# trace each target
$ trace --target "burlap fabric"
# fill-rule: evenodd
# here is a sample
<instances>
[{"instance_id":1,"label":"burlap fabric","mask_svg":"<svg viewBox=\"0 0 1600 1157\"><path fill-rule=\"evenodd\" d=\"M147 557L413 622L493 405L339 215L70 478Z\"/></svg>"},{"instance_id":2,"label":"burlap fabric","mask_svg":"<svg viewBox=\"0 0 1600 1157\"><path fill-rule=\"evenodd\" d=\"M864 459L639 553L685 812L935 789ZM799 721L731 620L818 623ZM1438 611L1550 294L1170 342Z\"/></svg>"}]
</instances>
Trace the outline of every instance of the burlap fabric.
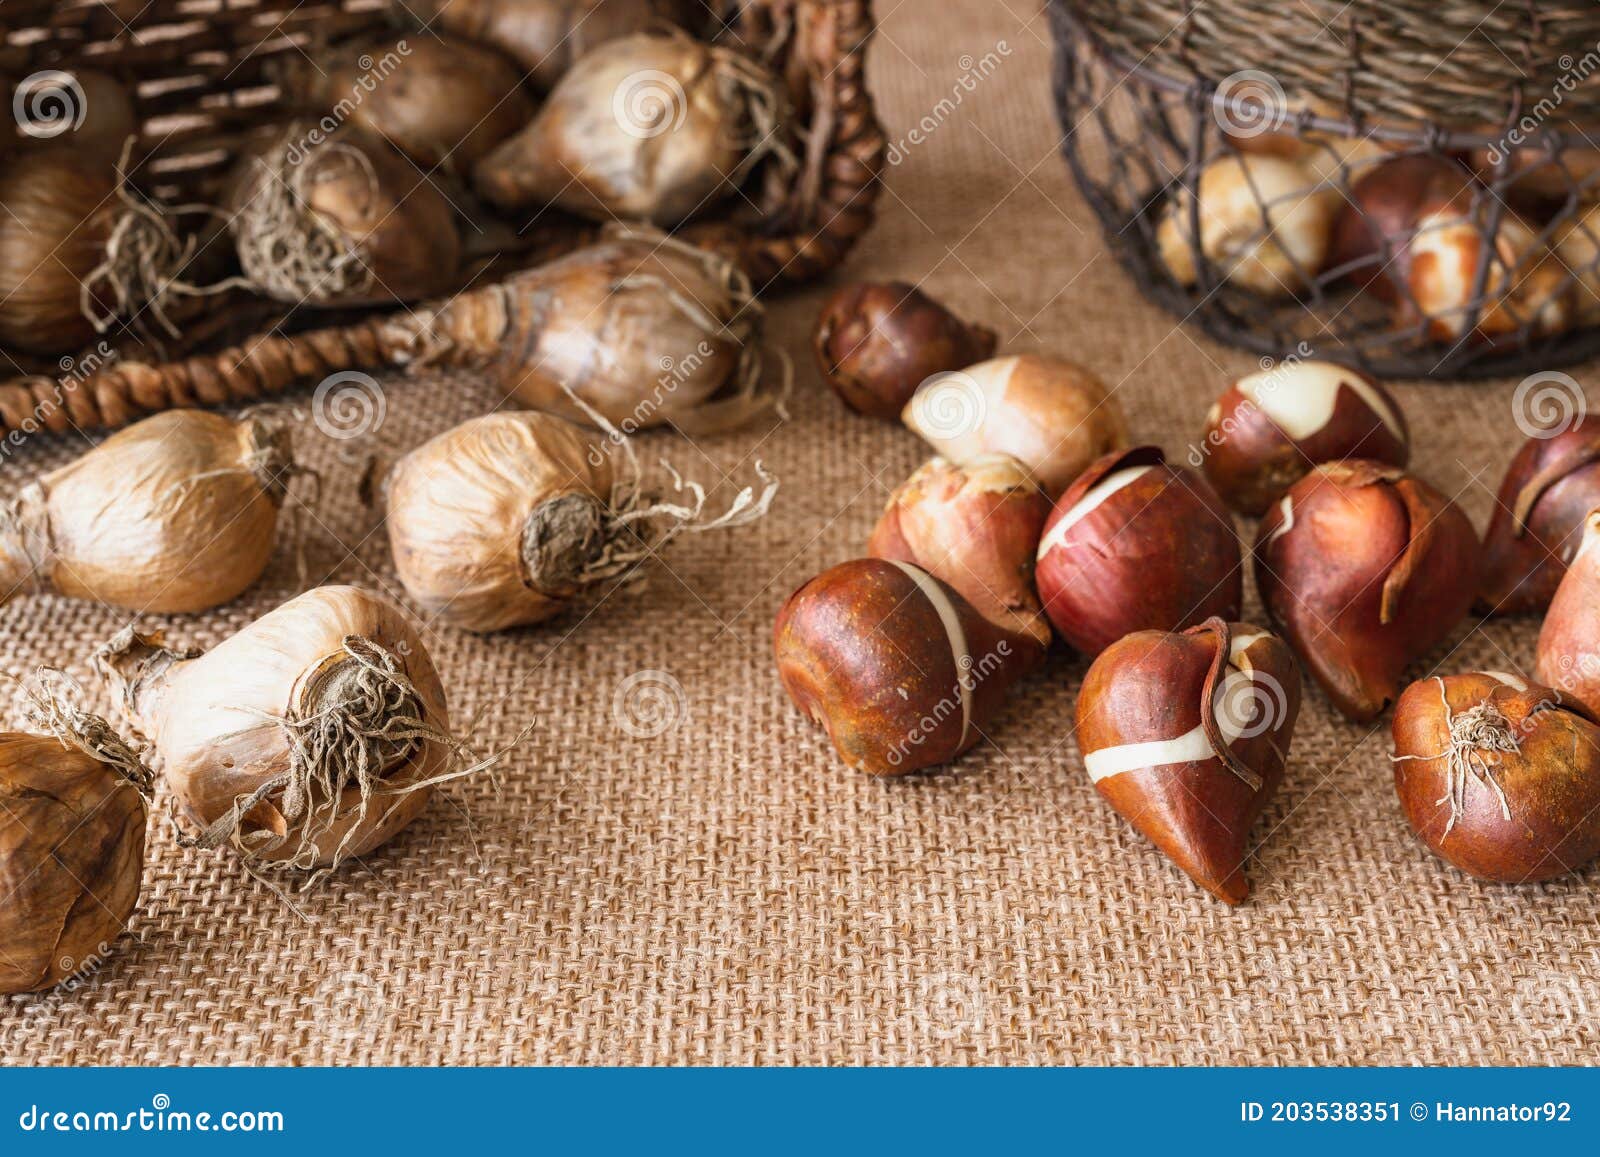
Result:
<instances>
[{"instance_id":1,"label":"burlap fabric","mask_svg":"<svg viewBox=\"0 0 1600 1157\"><path fill-rule=\"evenodd\" d=\"M131 932L77 990L0 1002L0 1052L11 1063L824 1063L1575 1063L1595 1060L1600 1037L1600 933L1592 870L1543 886L1477 884L1436 861L1411 838L1393 798L1386 727L1349 726L1310 692L1283 790L1259 826L1252 901L1233 911L1204 895L1099 800L1083 771L1070 728L1083 662L1061 653L1021 691L987 746L943 773L887 783L846 771L780 691L770 657L770 625L781 600L807 576L858 553L888 493L925 455L908 432L848 414L811 371L804 342L822 287L774 305L773 331L803 369L789 422L693 446L671 435L648 436L643 449L703 478L745 482L758 456L784 479L774 513L757 527L681 541L646 586L544 627L477 639L431 624L425 632L461 723L486 747L539 723L499 776L453 787L394 843L305 900L302 920L225 855L181 850L166 819L154 825L144 898ZM871 73L894 138L955 93L973 60L995 51L1002 62L889 169L881 223L848 268L850 277L906 277L1000 330L1006 350L1047 350L1085 361L1114 385L1140 436L1180 453L1195 436L1211 397L1254 359L1210 344L1140 301L1105 252L1063 169L1048 91L1047 31L1030 4L884 2ZM1417 436L1416 467L1484 524L1499 475L1518 439L1508 383L1398 387ZM355 503L350 448L307 435L309 455L331 482L310 558L319 574L396 589L384 539ZM0 648L11 669L81 660L128 616L48 597L5 607ZM388 382L382 441L403 449L496 401L470 378ZM1537 628L1527 621L1488 623L1433 660L1449 669L1529 667ZM184 644L209 645L293 593L293 566L281 559L258 588L224 611L163 623ZM9 486L81 449L82 440L35 439L2 467Z\"/></svg>"}]
</instances>

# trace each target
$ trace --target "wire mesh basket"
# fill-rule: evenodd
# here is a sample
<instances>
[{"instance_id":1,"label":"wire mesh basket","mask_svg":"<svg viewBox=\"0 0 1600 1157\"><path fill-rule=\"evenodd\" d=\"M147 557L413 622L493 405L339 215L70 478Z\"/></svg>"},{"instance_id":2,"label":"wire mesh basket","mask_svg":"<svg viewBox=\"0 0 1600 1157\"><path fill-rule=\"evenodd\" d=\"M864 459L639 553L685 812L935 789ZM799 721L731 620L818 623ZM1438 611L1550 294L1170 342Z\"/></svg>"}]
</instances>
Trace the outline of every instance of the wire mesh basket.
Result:
<instances>
[{"instance_id":1,"label":"wire mesh basket","mask_svg":"<svg viewBox=\"0 0 1600 1157\"><path fill-rule=\"evenodd\" d=\"M1312 0L1289 6L1256 0L1051 0L1056 96L1066 160L1116 256L1148 297L1222 341L1275 358L1314 353L1384 377L1486 378L1554 368L1600 351L1600 6L1570 1L1494 5L1480 0Z\"/></svg>"}]
</instances>

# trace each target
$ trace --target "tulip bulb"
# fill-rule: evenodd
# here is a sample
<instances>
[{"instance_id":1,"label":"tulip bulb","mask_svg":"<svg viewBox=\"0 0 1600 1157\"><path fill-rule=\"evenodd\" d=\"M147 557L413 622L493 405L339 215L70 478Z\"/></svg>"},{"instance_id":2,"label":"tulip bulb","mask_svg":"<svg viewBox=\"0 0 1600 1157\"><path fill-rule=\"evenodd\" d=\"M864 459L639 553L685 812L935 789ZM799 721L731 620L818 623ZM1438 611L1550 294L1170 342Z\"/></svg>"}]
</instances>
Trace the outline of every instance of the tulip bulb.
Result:
<instances>
[{"instance_id":1,"label":"tulip bulb","mask_svg":"<svg viewBox=\"0 0 1600 1157\"><path fill-rule=\"evenodd\" d=\"M1591 714L1548 686L1533 685L1511 673L1483 672L1421 680L1410 685L1399 699L1392 724L1396 790L1403 811L1414 832L1435 855L1470 875L1491 881L1518 883L1549 879L1577 869L1600 854L1600 731Z\"/></svg>"},{"instance_id":2,"label":"tulip bulb","mask_svg":"<svg viewBox=\"0 0 1600 1157\"><path fill-rule=\"evenodd\" d=\"M911 563L864 558L836 566L804 584L783 604L774 627L775 649L780 680L793 701L810 718L824 727L840 757L851 767L877 776L900 775L949 762L976 745L1004 704L1009 688L1032 661L1019 647L1016 637L994 626L951 588Z\"/></svg>"},{"instance_id":3,"label":"tulip bulb","mask_svg":"<svg viewBox=\"0 0 1600 1157\"><path fill-rule=\"evenodd\" d=\"M1538 638L1536 676L1544 684L1559 689L1568 700L1577 702L1590 715L1600 719L1600 509L1586 515L1582 537L1575 554L1550 603Z\"/></svg>"},{"instance_id":4,"label":"tulip bulb","mask_svg":"<svg viewBox=\"0 0 1600 1157\"><path fill-rule=\"evenodd\" d=\"M1487 341L1525 329L1537 335L1564 331L1574 318L1573 297L1566 273L1527 224L1507 213L1499 222L1491 244L1487 236L1485 213L1456 201L1432 209L1421 216L1407 248L1406 293L1397 305L1396 320L1401 326L1420 324L1424 333L1435 340L1454 341L1468 335L1469 318L1476 314L1471 335ZM1480 275L1484 278L1482 296L1474 294Z\"/></svg>"},{"instance_id":5,"label":"tulip bulb","mask_svg":"<svg viewBox=\"0 0 1600 1157\"><path fill-rule=\"evenodd\" d=\"M1192 879L1218 898L1234 906L1246 900L1250 888L1243 871L1249 830L1280 786L1300 704L1300 677L1288 647L1275 636L1251 626L1213 618L1182 633L1143 631L1128 634L1102 652L1090 667L1077 701L1076 734L1086 769L1098 792Z\"/></svg>"},{"instance_id":6,"label":"tulip bulb","mask_svg":"<svg viewBox=\"0 0 1600 1157\"><path fill-rule=\"evenodd\" d=\"M1430 154L1397 156L1364 173L1353 185L1335 223L1329 269L1361 285L1383 301L1395 302L1410 264L1409 242L1416 232L1419 218L1443 205L1470 204L1471 174L1453 160Z\"/></svg>"},{"instance_id":7,"label":"tulip bulb","mask_svg":"<svg viewBox=\"0 0 1600 1157\"><path fill-rule=\"evenodd\" d=\"M30 724L49 734L0 733L0 875L7 897L0 910L0 993L30 992L55 986L104 955L126 925L137 903L143 871L150 773L132 747L101 718L75 708L58 680L52 679L31 690Z\"/></svg>"},{"instance_id":8,"label":"tulip bulb","mask_svg":"<svg viewBox=\"0 0 1600 1157\"><path fill-rule=\"evenodd\" d=\"M1127 445L1126 424L1119 406L1102 381L1086 369L1068 361L1033 354L993 359L926 380L902 413L903 422L947 460L960 466L983 454L1006 453L1020 462L1041 489L1052 498L1062 492L1089 464L1104 453Z\"/></svg>"},{"instance_id":9,"label":"tulip bulb","mask_svg":"<svg viewBox=\"0 0 1600 1157\"><path fill-rule=\"evenodd\" d=\"M1380 384L1357 370L1323 361L1289 361L1239 379L1224 392L1208 415L1201 454L1205 475L1231 508L1256 518L1315 465L1347 457L1364 457L1399 467L1407 465L1410 449L1408 429L1398 403Z\"/></svg>"},{"instance_id":10,"label":"tulip bulb","mask_svg":"<svg viewBox=\"0 0 1600 1157\"><path fill-rule=\"evenodd\" d=\"M1036 583L1048 617L1061 637L1085 654L1096 655L1125 634L1141 630L1180 630L1213 617L1237 618L1242 598L1242 552L1229 512L1204 478L1167 463L1158 447L1142 447L1105 456L1089 467L1057 501L1038 545Z\"/></svg>"},{"instance_id":11,"label":"tulip bulb","mask_svg":"<svg viewBox=\"0 0 1600 1157\"><path fill-rule=\"evenodd\" d=\"M1559 230L1554 249L1561 266L1575 279L1571 289L1572 303L1576 318L1582 323L1592 324L1600 320L1600 205L1590 205Z\"/></svg>"},{"instance_id":12,"label":"tulip bulb","mask_svg":"<svg viewBox=\"0 0 1600 1157\"><path fill-rule=\"evenodd\" d=\"M305 471L295 465L289 431L272 413L256 410L237 420L205 411L179 410L153 416L113 435L81 457L26 486L0 514L0 593L35 590L151 613L198 612L233 600L260 577L273 552L276 529L291 479Z\"/></svg>"},{"instance_id":13,"label":"tulip bulb","mask_svg":"<svg viewBox=\"0 0 1600 1157\"><path fill-rule=\"evenodd\" d=\"M851 409L875 418L897 418L921 383L935 374L958 370L991 357L997 341L993 331L981 326L967 324L915 287L902 282L849 285L830 296L819 315L813 335L813 351L822 376Z\"/></svg>"},{"instance_id":14,"label":"tulip bulb","mask_svg":"<svg viewBox=\"0 0 1600 1157\"><path fill-rule=\"evenodd\" d=\"M1498 493L1485 539L1479 600L1490 613L1512 614L1542 612L1550 603L1579 544L1588 512L1600 507L1600 421L1584 418L1551 437L1531 436L1511 462Z\"/></svg>"},{"instance_id":15,"label":"tulip bulb","mask_svg":"<svg viewBox=\"0 0 1600 1157\"><path fill-rule=\"evenodd\" d=\"M1199 238L1197 246L1189 223L1193 196L1186 190L1167 207L1155 235L1159 256L1174 279L1182 286L1192 286L1200 279L1195 260L1196 247L1227 281L1266 296L1288 296L1305 285L1322 267L1327 256L1335 213L1343 198L1308 166L1275 156L1224 156L1208 164L1199 178Z\"/></svg>"},{"instance_id":16,"label":"tulip bulb","mask_svg":"<svg viewBox=\"0 0 1600 1157\"><path fill-rule=\"evenodd\" d=\"M185 815L201 827L201 847L232 846L255 868L329 869L377 848L417 818L437 785L481 767L460 766L465 749L451 737L445 693L416 626L384 597L356 587L327 585L294 598L204 653L167 649L159 635L145 636L128 627L96 654L96 664L118 695L124 712L164 761L164 775Z\"/></svg>"},{"instance_id":17,"label":"tulip bulb","mask_svg":"<svg viewBox=\"0 0 1600 1157\"><path fill-rule=\"evenodd\" d=\"M1397 696L1404 668L1445 640L1469 610L1476 588L1479 544L1470 522L1457 506L1428 485L1398 469L1372 461L1353 459L1321 465L1296 484L1261 520L1255 545L1255 570L1262 601L1275 624L1338 710L1352 720L1368 720L1382 713Z\"/></svg>"},{"instance_id":18,"label":"tulip bulb","mask_svg":"<svg viewBox=\"0 0 1600 1157\"><path fill-rule=\"evenodd\" d=\"M868 544L867 553L873 557L914 564L953 588L992 623L1034 645L1041 660L1052 636L1034 584L1035 554L1050 505L1019 464L1004 454L976 457L962 468L936 457L923 465L894 492Z\"/></svg>"},{"instance_id":19,"label":"tulip bulb","mask_svg":"<svg viewBox=\"0 0 1600 1157\"><path fill-rule=\"evenodd\" d=\"M624 440L624 470L617 472L596 437L551 414L504 411L470 420L442 433L396 462L386 481L387 523L392 552L402 585L429 616L468 630L484 632L543 621L568 608L603 583L623 577L677 534L743 525L765 515L778 485L756 467L765 484L759 495L747 487L720 518L702 519L706 494L697 484L678 483L690 496L690 504L651 503L642 496L631 448Z\"/></svg>"}]
</instances>

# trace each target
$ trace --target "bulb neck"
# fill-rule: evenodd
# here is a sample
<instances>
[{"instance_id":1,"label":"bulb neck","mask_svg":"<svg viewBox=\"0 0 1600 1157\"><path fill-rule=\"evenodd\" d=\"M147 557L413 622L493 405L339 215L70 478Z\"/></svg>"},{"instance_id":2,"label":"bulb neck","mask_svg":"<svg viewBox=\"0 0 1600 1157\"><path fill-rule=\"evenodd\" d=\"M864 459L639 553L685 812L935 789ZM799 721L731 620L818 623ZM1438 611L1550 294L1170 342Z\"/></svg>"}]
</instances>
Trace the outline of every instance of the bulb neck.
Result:
<instances>
[{"instance_id":1,"label":"bulb neck","mask_svg":"<svg viewBox=\"0 0 1600 1157\"><path fill-rule=\"evenodd\" d=\"M146 636L127 626L93 653L93 666L107 681L125 717L147 735L153 731L156 720L155 700L170 678L174 667L199 656L202 652L191 650L177 650L164 646L164 636L158 631Z\"/></svg>"},{"instance_id":2,"label":"bulb neck","mask_svg":"<svg viewBox=\"0 0 1600 1157\"><path fill-rule=\"evenodd\" d=\"M296 466L290 429L286 423L266 413L253 413L246 416L248 445L246 464L263 489L275 501L281 503L286 496L289 483L297 472L304 472Z\"/></svg>"},{"instance_id":3,"label":"bulb neck","mask_svg":"<svg viewBox=\"0 0 1600 1157\"><path fill-rule=\"evenodd\" d=\"M603 558L609 537L607 506L594 496L581 492L570 492L542 502L531 511L524 525L520 553L529 585L541 594L557 598L570 597L592 581L594 567Z\"/></svg>"},{"instance_id":4,"label":"bulb neck","mask_svg":"<svg viewBox=\"0 0 1600 1157\"><path fill-rule=\"evenodd\" d=\"M38 592L46 589L51 551L48 521L42 488L36 483L24 488L14 500L0 505L0 605L21 592Z\"/></svg>"}]
</instances>

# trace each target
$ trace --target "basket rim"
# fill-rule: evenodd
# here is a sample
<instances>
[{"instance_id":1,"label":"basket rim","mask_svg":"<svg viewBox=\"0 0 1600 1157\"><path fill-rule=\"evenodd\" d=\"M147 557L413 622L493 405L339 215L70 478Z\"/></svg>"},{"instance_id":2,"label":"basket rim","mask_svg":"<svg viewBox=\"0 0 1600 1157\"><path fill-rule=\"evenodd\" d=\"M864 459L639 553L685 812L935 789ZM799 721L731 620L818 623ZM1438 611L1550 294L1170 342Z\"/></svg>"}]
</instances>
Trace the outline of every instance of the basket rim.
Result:
<instances>
[{"instance_id":1,"label":"basket rim","mask_svg":"<svg viewBox=\"0 0 1600 1157\"><path fill-rule=\"evenodd\" d=\"M1304 109L1283 116L1282 131L1314 130L1350 136L1370 136L1377 141L1464 150L1496 148L1508 151L1577 149L1600 150L1600 110L1575 117L1540 117L1533 126L1522 125L1529 112L1521 85L1509 92L1509 105L1500 120L1469 128L1458 128L1411 115L1367 118L1320 114ZM1177 53L1150 51L1140 58L1116 45L1078 0L1047 0L1057 17L1058 51L1064 29L1090 43L1105 60L1167 93L1211 100L1227 77L1211 77L1194 70L1176 73L1171 67L1182 63ZM1566 92L1588 84L1600 91L1600 74L1589 74ZM1600 41L1589 44L1589 52L1600 58ZM1246 107L1236 101L1226 101L1230 110ZM1346 66L1348 86L1356 74Z\"/></svg>"},{"instance_id":2,"label":"basket rim","mask_svg":"<svg viewBox=\"0 0 1600 1157\"><path fill-rule=\"evenodd\" d=\"M1408 126L1389 121L1369 121L1331 116L1304 108L1285 115L1274 129L1290 135L1310 130L1346 137L1364 137L1385 143L1464 152L1504 146L1508 135L1515 129L1521 139L1514 144L1513 150L1543 149L1553 154L1568 149L1600 149L1600 142L1587 135L1579 122L1565 122L1570 128L1542 124L1531 130L1521 130L1521 91L1513 93L1513 107L1498 131L1475 131L1447 128L1421 121ZM1199 76L1173 76L1145 60L1137 60L1108 42L1092 25L1077 14L1069 0L1052 0L1061 10L1061 21L1071 34L1082 38L1100 57L1120 71L1166 93L1242 113L1259 112L1261 104L1219 94L1222 81ZM1058 51L1072 51L1072 44L1058 44ZM1590 126L1600 133L1600 118Z\"/></svg>"}]
</instances>

